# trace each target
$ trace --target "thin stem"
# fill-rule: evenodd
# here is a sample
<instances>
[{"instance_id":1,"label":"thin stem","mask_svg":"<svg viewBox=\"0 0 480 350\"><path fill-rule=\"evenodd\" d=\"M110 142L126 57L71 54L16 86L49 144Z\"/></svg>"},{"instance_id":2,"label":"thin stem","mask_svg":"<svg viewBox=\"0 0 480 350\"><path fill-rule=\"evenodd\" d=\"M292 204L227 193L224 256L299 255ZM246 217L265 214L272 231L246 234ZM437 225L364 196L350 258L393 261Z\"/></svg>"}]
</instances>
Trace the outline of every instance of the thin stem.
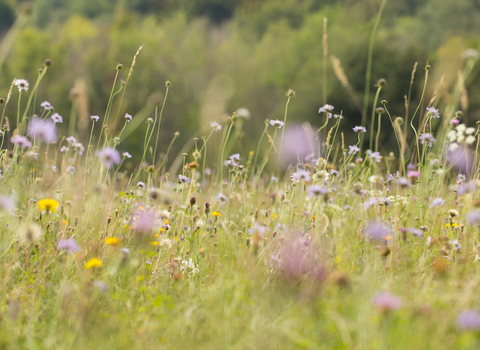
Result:
<instances>
[{"instance_id":1,"label":"thin stem","mask_svg":"<svg viewBox=\"0 0 480 350\"><path fill-rule=\"evenodd\" d=\"M157 135L156 139L154 152L153 157L153 165L155 165L157 148L158 144L159 137L160 133L161 122L164 108L168 94L169 90L169 86L167 83L166 91L164 99L160 113L158 125ZM155 114L157 114L157 108L155 111ZM153 128L152 131L153 133Z\"/></svg>"}]
</instances>

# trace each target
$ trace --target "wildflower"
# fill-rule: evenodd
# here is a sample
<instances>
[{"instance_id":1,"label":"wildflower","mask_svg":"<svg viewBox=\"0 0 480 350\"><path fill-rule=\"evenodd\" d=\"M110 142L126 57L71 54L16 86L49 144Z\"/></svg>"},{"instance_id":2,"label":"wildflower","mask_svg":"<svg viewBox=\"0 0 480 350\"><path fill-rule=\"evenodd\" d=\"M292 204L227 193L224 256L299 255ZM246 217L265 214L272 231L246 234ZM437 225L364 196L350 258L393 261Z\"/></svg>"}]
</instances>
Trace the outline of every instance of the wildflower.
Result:
<instances>
[{"instance_id":1,"label":"wildflower","mask_svg":"<svg viewBox=\"0 0 480 350\"><path fill-rule=\"evenodd\" d=\"M58 113L54 113L51 117L51 118L55 124L58 123L62 123L63 121L63 119Z\"/></svg>"},{"instance_id":2,"label":"wildflower","mask_svg":"<svg viewBox=\"0 0 480 350\"><path fill-rule=\"evenodd\" d=\"M222 193L218 193L217 198L216 196L216 200L220 202L222 204L227 203L225 202L229 202L228 201L227 197L223 194Z\"/></svg>"},{"instance_id":3,"label":"wildflower","mask_svg":"<svg viewBox=\"0 0 480 350\"><path fill-rule=\"evenodd\" d=\"M212 216L215 217L221 216L222 214L216 211L214 211L213 213L212 211Z\"/></svg>"},{"instance_id":4,"label":"wildflower","mask_svg":"<svg viewBox=\"0 0 480 350\"><path fill-rule=\"evenodd\" d=\"M285 123L279 120L271 120L270 123L272 126L276 127L280 128L279 129L283 127L284 124Z\"/></svg>"},{"instance_id":5,"label":"wildflower","mask_svg":"<svg viewBox=\"0 0 480 350\"><path fill-rule=\"evenodd\" d=\"M472 330L479 331L480 329L480 313L474 310L470 309L471 310L466 310L459 313L457 317L457 328L464 331L468 330Z\"/></svg>"},{"instance_id":6,"label":"wildflower","mask_svg":"<svg viewBox=\"0 0 480 350\"><path fill-rule=\"evenodd\" d=\"M407 172L407 177L411 179L414 178L418 179L420 176L420 172L415 170L410 170L408 171Z\"/></svg>"},{"instance_id":7,"label":"wildflower","mask_svg":"<svg viewBox=\"0 0 480 350\"><path fill-rule=\"evenodd\" d=\"M351 145L349 146L349 150L348 154L350 155L352 154L354 155L360 151L360 148L355 145Z\"/></svg>"},{"instance_id":8,"label":"wildflower","mask_svg":"<svg viewBox=\"0 0 480 350\"><path fill-rule=\"evenodd\" d=\"M460 215L459 214L459 212L458 211L454 209L450 209L448 212L452 218L453 217Z\"/></svg>"},{"instance_id":9,"label":"wildflower","mask_svg":"<svg viewBox=\"0 0 480 350\"><path fill-rule=\"evenodd\" d=\"M77 139L73 136L70 136L66 138L66 141L72 146L73 146L77 143Z\"/></svg>"},{"instance_id":10,"label":"wildflower","mask_svg":"<svg viewBox=\"0 0 480 350\"><path fill-rule=\"evenodd\" d=\"M318 113L326 113L331 112L334 108L334 106L327 104L324 105L324 106L320 108Z\"/></svg>"},{"instance_id":11,"label":"wildflower","mask_svg":"<svg viewBox=\"0 0 480 350\"><path fill-rule=\"evenodd\" d=\"M310 175L310 171L301 169L298 169L297 171L291 174L291 178L294 182L298 183L301 181L310 181L311 177Z\"/></svg>"},{"instance_id":12,"label":"wildflower","mask_svg":"<svg viewBox=\"0 0 480 350\"><path fill-rule=\"evenodd\" d=\"M430 205L430 208L437 206L440 206L444 204L445 202L445 200L441 198L437 198L433 199Z\"/></svg>"},{"instance_id":13,"label":"wildflower","mask_svg":"<svg viewBox=\"0 0 480 350\"><path fill-rule=\"evenodd\" d=\"M80 143L77 142L74 146L75 151L79 154L78 155L82 156L85 150L84 146Z\"/></svg>"},{"instance_id":14,"label":"wildflower","mask_svg":"<svg viewBox=\"0 0 480 350\"><path fill-rule=\"evenodd\" d=\"M461 250L462 246L461 245L457 239L453 240L449 242L453 247L454 250L457 251Z\"/></svg>"},{"instance_id":15,"label":"wildflower","mask_svg":"<svg viewBox=\"0 0 480 350\"><path fill-rule=\"evenodd\" d=\"M470 135L466 137L465 142L465 143L470 145L474 143L476 139L475 136L471 135Z\"/></svg>"},{"instance_id":16,"label":"wildflower","mask_svg":"<svg viewBox=\"0 0 480 350\"><path fill-rule=\"evenodd\" d=\"M72 166L69 166L65 169L66 173L67 173L71 175L74 175L76 171L76 168Z\"/></svg>"},{"instance_id":17,"label":"wildflower","mask_svg":"<svg viewBox=\"0 0 480 350\"><path fill-rule=\"evenodd\" d=\"M153 228L155 223L156 217L155 212L148 210L142 210L134 216L133 224L133 228L135 232L142 233L149 233Z\"/></svg>"},{"instance_id":18,"label":"wildflower","mask_svg":"<svg viewBox=\"0 0 480 350\"><path fill-rule=\"evenodd\" d=\"M250 117L250 113L248 109L244 108L238 108L235 112L235 113L237 116L245 119L249 119Z\"/></svg>"},{"instance_id":19,"label":"wildflower","mask_svg":"<svg viewBox=\"0 0 480 350\"><path fill-rule=\"evenodd\" d=\"M262 239L264 236L266 229L266 227L262 225L255 222L250 228L249 227L248 233L252 235L256 235L258 237L256 238Z\"/></svg>"},{"instance_id":20,"label":"wildflower","mask_svg":"<svg viewBox=\"0 0 480 350\"><path fill-rule=\"evenodd\" d=\"M132 115L131 115L127 113L126 113L124 117L124 118L127 122L127 123L131 121L132 119Z\"/></svg>"},{"instance_id":21,"label":"wildflower","mask_svg":"<svg viewBox=\"0 0 480 350\"><path fill-rule=\"evenodd\" d=\"M63 152L61 153L69 151L69 148L67 146L63 146L60 148L60 152Z\"/></svg>"},{"instance_id":22,"label":"wildflower","mask_svg":"<svg viewBox=\"0 0 480 350\"><path fill-rule=\"evenodd\" d=\"M371 239L384 242L392 238L392 235L391 228L383 223L378 221L372 221L370 222L369 222L365 230L366 236Z\"/></svg>"},{"instance_id":23,"label":"wildflower","mask_svg":"<svg viewBox=\"0 0 480 350\"><path fill-rule=\"evenodd\" d=\"M364 133L366 132L366 128L362 126L357 126L353 128L353 131L357 133Z\"/></svg>"},{"instance_id":24,"label":"wildflower","mask_svg":"<svg viewBox=\"0 0 480 350\"><path fill-rule=\"evenodd\" d=\"M432 134L426 133L424 133L419 136L419 141L420 139L421 144L425 144L428 143L429 147L432 147L433 143L437 142L436 141Z\"/></svg>"},{"instance_id":25,"label":"wildflower","mask_svg":"<svg viewBox=\"0 0 480 350\"><path fill-rule=\"evenodd\" d=\"M120 242L120 240L118 238L114 237L109 237L105 239L105 243L108 245L110 245L114 246L119 244Z\"/></svg>"},{"instance_id":26,"label":"wildflower","mask_svg":"<svg viewBox=\"0 0 480 350\"><path fill-rule=\"evenodd\" d=\"M90 118L92 121L97 122L98 122L99 118L99 116L97 115L91 115Z\"/></svg>"},{"instance_id":27,"label":"wildflower","mask_svg":"<svg viewBox=\"0 0 480 350\"><path fill-rule=\"evenodd\" d=\"M215 121L211 122L210 123L210 127L213 128L214 131L220 131L222 128L222 126L218 123Z\"/></svg>"},{"instance_id":28,"label":"wildflower","mask_svg":"<svg viewBox=\"0 0 480 350\"><path fill-rule=\"evenodd\" d=\"M15 196L11 195L0 195L0 209L1 209L7 212L13 212L16 208L16 200Z\"/></svg>"},{"instance_id":29,"label":"wildflower","mask_svg":"<svg viewBox=\"0 0 480 350\"><path fill-rule=\"evenodd\" d=\"M382 159L382 157L379 152L372 152L371 150L367 150L367 157L371 159L375 160L375 162L380 163Z\"/></svg>"},{"instance_id":30,"label":"wildflower","mask_svg":"<svg viewBox=\"0 0 480 350\"><path fill-rule=\"evenodd\" d=\"M180 174L178 175L179 183L188 184L190 181L191 180L187 177L183 175Z\"/></svg>"},{"instance_id":31,"label":"wildflower","mask_svg":"<svg viewBox=\"0 0 480 350\"><path fill-rule=\"evenodd\" d=\"M102 281L98 281L98 280L93 282L93 287L98 289L103 293L107 293L108 289L108 285Z\"/></svg>"},{"instance_id":32,"label":"wildflower","mask_svg":"<svg viewBox=\"0 0 480 350\"><path fill-rule=\"evenodd\" d=\"M391 310L397 310L401 308L402 306L402 300L398 297L390 293L386 292L381 292L383 293L377 293L373 299L372 298L372 303L381 309L381 311L386 312L390 311Z\"/></svg>"},{"instance_id":33,"label":"wildflower","mask_svg":"<svg viewBox=\"0 0 480 350\"><path fill-rule=\"evenodd\" d=\"M29 123L27 129L27 135L33 138L46 143L50 144L55 142L57 138L56 131L56 127L54 122L50 119L43 121L38 118L33 118Z\"/></svg>"},{"instance_id":34,"label":"wildflower","mask_svg":"<svg viewBox=\"0 0 480 350\"><path fill-rule=\"evenodd\" d=\"M103 265L102 261L100 259L96 258L92 258L86 263L85 268L88 269L95 267L102 267Z\"/></svg>"},{"instance_id":35,"label":"wildflower","mask_svg":"<svg viewBox=\"0 0 480 350\"><path fill-rule=\"evenodd\" d=\"M459 120L454 118L454 120L453 118L450 122L450 124L455 125L457 125L461 122Z\"/></svg>"},{"instance_id":36,"label":"wildflower","mask_svg":"<svg viewBox=\"0 0 480 350\"><path fill-rule=\"evenodd\" d=\"M183 272L187 272L191 274L194 274L199 272L198 265L197 265L193 262L192 258L190 258L187 260L182 261L180 269Z\"/></svg>"},{"instance_id":37,"label":"wildflower","mask_svg":"<svg viewBox=\"0 0 480 350\"><path fill-rule=\"evenodd\" d=\"M102 150L96 152L97 157L102 161L107 168L109 168L114 164L120 164L121 161L120 156L118 151L112 148L108 147L107 147Z\"/></svg>"},{"instance_id":38,"label":"wildflower","mask_svg":"<svg viewBox=\"0 0 480 350\"><path fill-rule=\"evenodd\" d=\"M427 107L426 109L427 111L426 116L429 118L440 118L439 110L433 107Z\"/></svg>"},{"instance_id":39,"label":"wildflower","mask_svg":"<svg viewBox=\"0 0 480 350\"><path fill-rule=\"evenodd\" d=\"M23 79L15 79L13 83L13 85L17 86L18 87L18 91L21 92L21 90L24 90L26 92L28 92L29 84L27 80Z\"/></svg>"},{"instance_id":40,"label":"wildflower","mask_svg":"<svg viewBox=\"0 0 480 350\"><path fill-rule=\"evenodd\" d=\"M33 223L30 223L30 224L22 226L18 231L18 237L21 243L26 244L32 244L37 242L42 238L43 234L41 227L37 224Z\"/></svg>"},{"instance_id":41,"label":"wildflower","mask_svg":"<svg viewBox=\"0 0 480 350\"><path fill-rule=\"evenodd\" d=\"M43 109L47 111L53 109L53 106L47 101L45 101L40 104L40 105Z\"/></svg>"},{"instance_id":42,"label":"wildflower","mask_svg":"<svg viewBox=\"0 0 480 350\"><path fill-rule=\"evenodd\" d=\"M467 222L469 225L476 226L480 225L480 210L472 210L474 211L470 211L467 215Z\"/></svg>"},{"instance_id":43,"label":"wildflower","mask_svg":"<svg viewBox=\"0 0 480 350\"><path fill-rule=\"evenodd\" d=\"M173 245L171 240L169 239L163 239L160 243L160 245L168 249L170 249L172 246Z\"/></svg>"},{"instance_id":44,"label":"wildflower","mask_svg":"<svg viewBox=\"0 0 480 350\"><path fill-rule=\"evenodd\" d=\"M71 253L79 252L80 248L74 239L60 239L57 244L57 248L60 250L65 250Z\"/></svg>"},{"instance_id":45,"label":"wildflower","mask_svg":"<svg viewBox=\"0 0 480 350\"><path fill-rule=\"evenodd\" d=\"M145 188L146 190L146 186L144 182L140 181L137 183L137 187L138 187L144 190Z\"/></svg>"},{"instance_id":46,"label":"wildflower","mask_svg":"<svg viewBox=\"0 0 480 350\"><path fill-rule=\"evenodd\" d=\"M329 194L327 193L329 192L328 188L320 186L315 185L311 185L313 186L308 187L307 192L310 197L320 197L323 195Z\"/></svg>"},{"instance_id":47,"label":"wildflower","mask_svg":"<svg viewBox=\"0 0 480 350\"><path fill-rule=\"evenodd\" d=\"M55 212L59 204L56 200L46 198L48 199L43 199L38 201L37 204L40 210L43 211L51 212Z\"/></svg>"},{"instance_id":48,"label":"wildflower","mask_svg":"<svg viewBox=\"0 0 480 350\"><path fill-rule=\"evenodd\" d=\"M409 180L403 177L399 177L396 182L400 187L406 188L410 188L411 186L411 184Z\"/></svg>"},{"instance_id":49,"label":"wildflower","mask_svg":"<svg viewBox=\"0 0 480 350\"><path fill-rule=\"evenodd\" d=\"M31 142L25 137L17 134L11 138L11 141L14 145L19 146L23 149L31 147Z\"/></svg>"},{"instance_id":50,"label":"wildflower","mask_svg":"<svg viewBox=\"0 0 480 350\"><path fill-rule=\"evenodd\" d=\"M419 239L422 239L423 233L424 232L420 229L414 228L410 228L409 227L408 232L415 236Z\"/></svg>"},{"instance_id":51,"label":"wildflower","mask_svg":"<svg viewBox=\"0 0 480 350\"><path fill-rule=\"evenodd\" d=\"M366 201L364 203L364 208L367 209L372 206L374 206L378 204L378 200L372 197L373 198L370 198Z\"/></svg>"},{"instance_id":52,"label":"wildflower","mask_svg":"<svg viewBox=\"0 0 480 350\"><path fill-rule=\"evenodd\" d=\"M229 157L230 160L233 161L240 161L240 156L237 152L237 154L234 154Z\"/></svg>"}]
</instances>

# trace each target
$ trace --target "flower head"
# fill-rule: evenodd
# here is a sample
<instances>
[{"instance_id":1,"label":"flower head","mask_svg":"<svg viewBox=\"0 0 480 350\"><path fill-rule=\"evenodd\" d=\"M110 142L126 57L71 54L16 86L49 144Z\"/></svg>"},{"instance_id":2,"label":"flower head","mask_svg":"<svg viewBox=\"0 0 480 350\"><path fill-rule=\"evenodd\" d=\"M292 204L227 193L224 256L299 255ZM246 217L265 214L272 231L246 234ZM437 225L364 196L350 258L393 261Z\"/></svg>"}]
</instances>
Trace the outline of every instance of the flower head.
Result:
<instances>
[{"instance_id":1,"label":"flower head","mask_svg":"<svg viewBox=\"0 0 480 350\"><path fill-rule=\"evenodd\" d=\"M383 223L378 221L371 221L373 222L369 222L367 226L365 231L367 237L371 239L384 242L390 239L392 236L391 228Z\"/></svg>"},{"instance_id":2,"label":"flower head","mask_svg":"<svg viewBox=\"0 0 480 350\"><path fill-rule=\"evenodd\" d=\"M47 111L48 110L54 109L53 108L53 106L47 101L45 101L40 104L40 105L43 109Z\"/></svg>"},{"instance_id":3,"label":"flower head","mask_svg":"<svg viewBox=\"0 0 480 350\"><path fill-rule=\"evenodd\" d=\"M63 121L63 119L58 113L54 113L51 117L51 118L55 124L58 123L62 123Z\"/></svg>"},{"instance_id":4,"label":"flower head","mask_svg":"<svg viewBox=\"0 0 480 350\"><path fill-rule=\"evenodd\" d=\"M276 127L280 128L279 129L283 127L284 124L285 123L279 120L271 120L270 123L272 126Z\"/></svg>"},{"instance_id":5,"label":"flower head","mask_svg":"<svg viewBox=\"0 0 480 350\"><path fill-rule=\"evenodd\" d=\"M366 132L366 128L362 126L355 126L353 129L354 132L359 133L364 133Z\"/></svg>"},{"instance_id":6,"label":"flower head","mask_svg":"<svg viewBox=\"0 0 480 350\"><path fill-rule=\"evenodd\" d=\"M24 90L26 92L28 92L29 84L27 80L23 79L15 79L13 83L16 87L17 86L19 92L21 92L21 90Z\"/></svg>"},{"instance_id":7,"label":"flower head","mask_svg":"<svg viewBox=\"0 0 480 350\"><path fill-rule=\"evenodd\" d=\"M329 191L328 188L316 185L311 185L313 186L308 187L307 192L310 197L320 197L324 195L328 194Z\"/></svg>"},{"instance_id":8,"label":"flower head","mask_svg":"<svg viewBox=\"0 0 480 350\"><path fill-rule=\"evenodd\" d=\"M30 147L32 145L30 141L25 137L17 134L11 138L11 141L14 145L19 146L23 149Z\"/></svg>"},{"instance_id":9,"label":"flower head","mask_svg":"<svg viewBox=\"0 0 480 350\"><path fill-rule=\"evenodd\" d=\"M210 127L213 128L214 131L220 131L222 128L222 126L218 123L215 121L211 122L210 123Z\"/></svg>"},{"instance_id":10,"label":"flower head","mask_svg":"<svg viewBox=\"0 0 480 350\"><path fill-rule=\"evenodd\" d=\"M96 258L92 258L86 263L85 268L88 269L95 267L102 267L103 265L102 261L100 259Z\"/></svg>"},{"instance_id":11,"label":"flower head","mask_svg":"<svg viewBox=\"0 0 480 350\"><path fill-rule=\"evenodd\" d=\"M44 121L38 118L33 118L29 123L27 129L27 135L33 138L46 143L50 144L55 142L57 138L56 129L55 123L51 119L47 119Z\"/></svg>"},{"instance_id":12,"label":"flower head","mask_svg":"<svg viewBox=\"0 0 480 350\"><path fill-rule=\"evenodd\" d=\"M71 253L77 252L81 249L80 248L74 239L60 239L57 244L57 248L60 250L65 250Z\"/></svg>"},{"instance_id":13,"label":"flower head","mask_svg":"<svg viewBox=\"0 0 480 350\"><path fill-rule=\"evenodd\" d=\"M56 200L47 198L45 199L39 200L37 203L38 206L41 211L54 212L55 212L59 204Z\"/></svg>"},{"instance_id":14,"label":"flower head","mask_svg":"<svg viewBox=\"0 0 480 350\"><path fill-rule=\"evenodd\" d=\"M428 144L430 148L431 146L432 148L433 143L437 142L436 141L432 134L426 133L424 133L419 136L419 141L420 139L421 144Z\"/></svg>"},{"instance_id":15,"label":"flower head","mask_svg":"<svg viewBox=\"0 0 480 350\"><path fill-rule=\"evenodd\" d=\"M360 148L355 145L351 145L349 146L349 150L348 154L350 155L352 154L354 155L360 151Z\"/></svg>"},{"instance_id":16,"label":"flower head","mask_svg":"<svg viewBox=\"0 0 480 350\"><path fill-rule=\"evenodd\" d=\"M384 312L386 312L392 310L397 310L401 308L402 306L402 300L398 297L390 293L386 292L382 292L375 295L376 296L372 299L372 303L378 307Z\"/></svg>"},{"instance_id":17,"label":"flower head","mask_svg":"<svg viewBox=\"0 0 480 350\"><path fill-rule=\"evenodd\" d=\"M433 107L427 107L426 109L427 111L426 115L430 118L440 118L439 110Z\"/></svg>"},{"instance_id":18,"label":"flower head","mask_svg":"<svg viewBox=\"0 0 480 350\"><path fill-rule=\"evenodd\" d=\"M99 118L99 116L97 115L94 115L90 116L90 119L95 122L98 122Z\"/></svg>"},{"instance_id":19,"label":"flower head","mask_svg":"<svg viewBox=\"0 0 480 350\"><path fill-rule=\"evenodd\" d=\"M318 113L326 113L331 112L334 108L334 106L327 104L324 105L324 106L320 108Z\"/></svg>"},{"instance_id":20,"label":"flower head","mask_svg":"<svg viewBox=\"0 0 480 350\"><path fill-rule=\"evenodd\" d=\"M474 310L469 309L471 310L466 310L459 313L457 317L457 328L461 330L473 330L477 331L480 330L480 313Z\"/></svg>"},{"instance_id":21,"label":"flower head","mask_svg":"<svg viewBox=\"0 0 480 350\"><path fill-rule=\"evenodd\" d=\"M39 225L34 223L30 223L30 224L22 226L18 231L18 236L21 243L26 244L32 244L37 242L41 239L43 235L43 231Z\"/></svg>"},{"instance_id":22,"label":"flower head","mask_svg":"<svg viewBox=\"0 0 480 350\"><path fill-rule=\"evenodd\" d=\"M444 204L445 202L446 201L442 198L437 198L433 199L430 205L430 208L437 206L440 206Z\"/></svg>"},{"instance_id":23,"label":"flower head","mask_svg":"<svg viewBox=\"0 0 480 350\"><path fill-rule=\"evenodd\" d=\"M109 237L105 239L105 243L108 245L110 245L114 246L119 244L121 240L116 237Z\"/></svg>"},{"instance_id":24,"label":"flower head","mask_svg":"<svg viewBox=\"0 0 480 350\"><path fill-rule=\"evenodd\" d=\"M132 115L131 115L127 113L126 113L124 117L124 118L127 122L127 123L131 121L132 119Z\"/></svg>"},{"instance_id":25,"label":"flower head","mask_svg":"<svg viewBox=\"0 0 480 350\"><path fill-rule=\"evenodd\" d=\"M180 174L178 175L179 183L188 184L190 181L191 180L187 177L183 175Z\"/></svg>"},{"instance_id":26,"label":"flower head","mask_svg":"<svg viewBox=\"0 0 480 350\"><path fill-rule=\"evenodd\" d=\"M0 195L0 209L1 209L7 212L13 212L16 208L16 197L12 195Z\"/></svg>"},{"instance_id":27,"label":"flower head","mask_svg":"<svg viewBox=\"0 0 480 350\"><path fill-rule=\"evenodd\" d=\"M107 168L109 168L114 164L118 165L121 161L121 159L118 151L112 148L108 147L107 147L102 150L96 152L97 157L102 161Z\"/></svg>"}]
</instances>

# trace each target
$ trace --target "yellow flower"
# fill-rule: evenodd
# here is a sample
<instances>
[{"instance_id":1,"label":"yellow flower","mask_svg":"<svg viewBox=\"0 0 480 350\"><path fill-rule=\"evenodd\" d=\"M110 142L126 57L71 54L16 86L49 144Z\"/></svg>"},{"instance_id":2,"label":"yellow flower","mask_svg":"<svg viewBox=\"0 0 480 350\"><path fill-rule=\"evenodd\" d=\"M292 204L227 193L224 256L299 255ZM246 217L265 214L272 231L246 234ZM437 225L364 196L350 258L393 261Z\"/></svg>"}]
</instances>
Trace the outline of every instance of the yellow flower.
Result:
<instances>
[{"instance_id":1,"label":"yellow flower","mask_svg":"<svg viewBox=\"0 0 480 350\"><path fill-rule=\"evenodd\" d=\"M155 246L159 245L159 242L158 241L154 241L150 243L151 245Z\"/></svg>"},{"instance_id":2,"label":"yellow flower","mask_svg":"<svg viewBox=\"0 0 480 350\"><path fill-rule=\"evenodd\" d=\"M99 267L103 266L102 261L96 258L92 258L85 264L86 269L89 269L93 267Z\"/></svg>"},{"instance_id":3,"label":"yellow flower","mask_svg":"<svg viewBox=\"0 0 480 350\"><path fill-rule=\"evenodd\" d=\"M43 199L38 201L38 206L42 211L47 210L47 212L55 212L55 211L58 206L59 205L57 201L53 199Z\"/></svg>"},{"instance_id":4,"label":"yellow flower","mask_svg":"<svg viewBox=\"0 0 480 350\"><path fill-rule=\"evenodd\" d=\"M215 217L221 216L222 214L216 211L214 211L213 213L212 211L212 216Z\"/></svg>"},{"instance_id":5,"label":"yellow flower","mask_svg":"<svg viewBox=\"0 0 480 350\"><path fill-rule=\"evenodd\" d=\"M114 237L109 237L105 239L105 243L109 245L115 245L119 244L120 240L118 238Z\"/></svg>"}]
</instances>

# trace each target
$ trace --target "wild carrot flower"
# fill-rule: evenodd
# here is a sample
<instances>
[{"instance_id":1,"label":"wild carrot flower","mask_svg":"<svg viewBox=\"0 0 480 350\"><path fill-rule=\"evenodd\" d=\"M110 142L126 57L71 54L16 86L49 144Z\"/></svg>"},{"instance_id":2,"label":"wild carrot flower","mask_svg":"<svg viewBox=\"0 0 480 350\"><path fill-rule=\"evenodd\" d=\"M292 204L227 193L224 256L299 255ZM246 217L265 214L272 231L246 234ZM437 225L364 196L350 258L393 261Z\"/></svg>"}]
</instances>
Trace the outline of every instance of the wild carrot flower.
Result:
<instances>
[{"instance_id":1,"label":"wild carrot flower","mask_svg":"<svg viewBox=\"0 0 480 350\"><path fill-rule=\"evenodd\" d=\"M96 258L92 258L86 263L85 268L88 269L95 267L102 267L103 265L102 261L100 259Z\"/></svg>"},{"instance_id":2,"label":"wild carrot flower","mask_svg":"<svg viewBox=\"0 0 480 350\"><path fill-rule=\"evenodd\" d=\"M40 105L43 109L47 111L53 109L53 106L47 101L45 101L40 104Z\"/></svg>"},{"instance_id":3,"label":"wild carrot flower","mask_svg":"<svg viewBox=\"0 0 480 350\"><path fill-rule=\"evenodd\" d=\"M26 92L28 92L29 84L27 80L23 79L15 79L13 84L16 86L17 86L19 92L21 92L21 90L24 90Z\"/></svg>"},{"instance_id":4,"label":"wild carrot flower","mask_svg":"<svg viewBox=\"0 0 480 350\"><path fill-rule=\"evenodd\" d=\"M65 250L71 253L79 252L80 248L74 239L60 239L57 244L57 248L60 250Z\"/></svg>"},{"instance_id":5,"label":"wild carrot flower","mask_svg":"<svg viewBox=\"0 0 480 350\"><path fill-rule=\"evenodd\" d=\"M11 138L11 141L14 145L19 146L23 149L30 147L32 145L30 141L25 137L17 134Z\"/></svg>"},{"instance_id":6,"label":"wild carrot flower","mask_svg":"<svg viewBox=\"0 0 480 350\"><path fill-rule=\"evenodd\" d=\"M397 310L401 308L403 303L402 304L402 300L398 297L390 293L386 292L382 292L375 295L376 296L372 299L372 303L378 307L384 312L387 312L391 310Z\"/></svg>"},{"instance_id":7,"label":"wild carrot flower","mask_svg":"<svg viewBox=\"0 0 480 350\"><path fill-rule=\"evenodd\" d=\"M63 122L63 118L58 113L54 113L51 117L51 118L55 124L57 123L61 123Z\"/></svg>"},{"instance_id":8,"label":"wild carrot flower","mask_svg":"<svg viewBox=\"0 0 480 350\"><path fill-rule=\"evenodd\" d=\"M46 198L48 199L43 199L38 201L37 204L40 210L43 211L51 212L55 212L59 204L56 200Z\"/></svg>"},{"instance_id":9,"label":"wild carrot flower","mask_svg":"<svg viewBox=\"0 0 480 350\"><path fill-rule=\"evenodd\" d=\"M96 152L97 157L102 161L107 168L109 168L114 164L118 165L121 161L121 159L118 151L112 148L108 147L107 147L102 150Z\"/></svg>"},{"instance_id":10,"label":"wild carrot flower","mask_svg":"<svg viewBox=\"0 0 480 350\"><path fill-rule=\"evenodd\" d=\"M353 128L353 131L357 133L364 133L366 132L366 128L362 126L357 126Z\"/></svg>"},{"instance_id":11,"label":"wild carrot flower","mask_svg":"<svg viewBox=\"0 0 480 350\"><path fill-rule=\"evenodd\" d=\"M29 123L27 129L27 135L42 142L50 144L55 142L57 138L56 132L56 128L55 124L51 119L47 119L43 121L38 118L33 118Z\"/></svg>"}]
</instances>

